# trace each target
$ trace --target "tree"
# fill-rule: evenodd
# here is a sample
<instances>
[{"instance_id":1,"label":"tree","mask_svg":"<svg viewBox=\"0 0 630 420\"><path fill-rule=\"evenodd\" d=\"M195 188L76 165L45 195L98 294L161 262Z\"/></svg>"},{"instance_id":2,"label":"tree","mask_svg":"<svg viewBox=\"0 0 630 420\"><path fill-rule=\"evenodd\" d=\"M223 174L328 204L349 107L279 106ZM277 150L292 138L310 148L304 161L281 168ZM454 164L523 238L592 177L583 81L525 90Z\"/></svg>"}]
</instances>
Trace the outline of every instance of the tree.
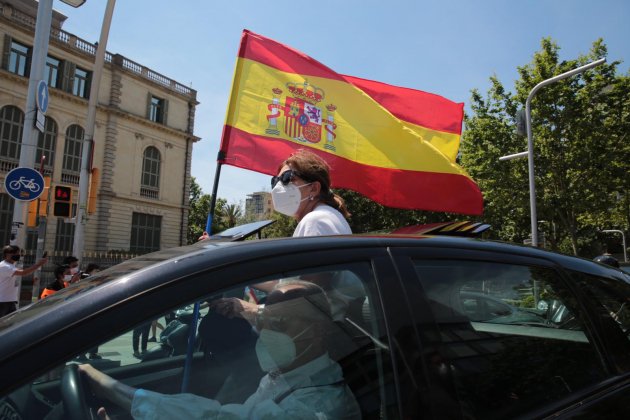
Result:
<instances>
[{"instance_id":1,"label":"tree","mask_svg":"<svg viewBox=\"0 0 630 420\"><path fill-rule=\"evenodd\" d=\"M221 207L218 212L220 221L222 226L221 227L225 229L233 227L237 225L241 221L242 217L242 210L239 204L230 204L224 203Z\"/></svg>"},{"instance_id":2,"label":"tree","mask_svg":"<svg viewBox=\"0 0 630 420\"><path fill-rule=\"evenodd\" d=\"M577 255L593 256L598 244L597 230L614 226L627 230L630 223L628 200L629 185L630 145L626 137L628 132L629 86L628 76L615 75L618 62L612 62L545 87L538 91L532 102L532 129L534 140L535 177L538 219L545 220L545 233L552 248ZM527 139L515 135L516 111L523 107L531 89L542 81L608 55L602 40L594 42L590 52L575 60L559 61L559 46L549 39L542 39L540 51L536 52L531 63L518 68L520 79L515 82L515 94L508 92L496 77L492 77L490 90L485 98L476 90L472 91L472 116L466 116L466 129L462 138L461 163L478 183L484 195L484 220L492 224L499 238L522 242L530 231L528 172L526 159L499 163L500 156L527 150Z\"/></svg>"},{"instance_id":3,"label":"tree","mask_svg":"<svg viewBox=\"0 0 630 420\"><path fill-rule=\"evenodd\" d=\"M206 228L207 217L210 210L211 200L212 196L208 194L204 194L195 178L191 176L191 182L189 202L188 228L187 235L187 240L189 244L196 242ZM213 216L212 227L212 232L216 233L224 229L220 229L220 210L225 204L225 200L218 198Z\"/></svg>"}]
</instances>

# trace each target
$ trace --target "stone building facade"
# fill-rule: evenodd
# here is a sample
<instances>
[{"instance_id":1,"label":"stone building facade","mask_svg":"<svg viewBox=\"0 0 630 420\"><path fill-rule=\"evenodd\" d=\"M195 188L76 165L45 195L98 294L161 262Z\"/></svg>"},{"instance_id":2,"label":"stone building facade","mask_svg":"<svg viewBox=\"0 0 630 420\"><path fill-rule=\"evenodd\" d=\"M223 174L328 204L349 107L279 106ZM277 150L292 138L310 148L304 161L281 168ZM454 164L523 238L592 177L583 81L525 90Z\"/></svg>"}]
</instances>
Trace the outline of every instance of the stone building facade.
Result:
<instances>
[{"instance_id":1,"label":"stone building facade","mask_svg":"<svg viewBox=\"0 0 630 420\"><path fill-rule=\"evenodd\" d=\"M85 231L85 252L127 251L141 253L186 244L192 145L200 139L193 134L195 110L197 105L196 91L125 57L107 52L98 97L92 163L96 200L94 210L89 216ZM72 186L75 206L77 202L81 157L81 146L86 127L88 99L97 46L62 30L65 16L54 11L45 74L50 96L44 132L39 134L35 169L43 168L43 174L51 177L51 185ZM18 166L21 137L27 94L37 6L37 2L29 0L0 0L0 43L2 47L0 77L0 239L3 245L9 242L14 200L5 192L4 179L8 171ZM74 224L71 219L53 216L49 206L44 249L70 253L73 244ZM35 249L36 229L31 228L27 238L27 249Z\"/></svg>"}]
</instances>

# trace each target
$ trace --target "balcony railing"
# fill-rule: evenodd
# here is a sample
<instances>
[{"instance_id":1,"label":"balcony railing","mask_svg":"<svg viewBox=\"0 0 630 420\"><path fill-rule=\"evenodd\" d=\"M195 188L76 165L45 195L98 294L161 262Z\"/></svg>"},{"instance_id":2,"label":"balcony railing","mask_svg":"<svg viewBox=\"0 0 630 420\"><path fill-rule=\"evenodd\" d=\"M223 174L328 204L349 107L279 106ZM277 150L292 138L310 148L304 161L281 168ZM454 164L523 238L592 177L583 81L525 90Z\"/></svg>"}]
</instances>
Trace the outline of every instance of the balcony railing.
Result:
<instances>
[{"instance_id":1,"label":"balcony railing","mask_svg":"<svg viewBox=\"0 0 630 420\"><path fill-rule=\"evenodd\" d=\"M140 190L140 195L143 197L156 200L159 199L159 189L154 188L150 187L142 186Z\"/></svg>"},{"instance_id":2,"label":"balcony railing","mask_svg":"<svg viewBox=\"0 0 630 420\"><path fill-rule=\"evenodd\" d=\"M106 62L119 66L126 70L152 82L160 85L180 94L196 99L196 91L146 67L124 57L125 56L115 55L115 60L113 54L106 52L105 57ZM51 28L51 41L63 44L82 53L95 56L97 47L93 44L58 28ZM10 20L19 25L28 28L34 32L35 28L35 19L31 16L19 11L14 8L11 8ZM4 11L5 5L0 5L0 12ZM1 16L5 16L4 13L0 13Z\"/></svg>"},{"instance_id":3,"label":"balcony railing","mask_svg":"<svg viewBox=\"0 0 630 420\"><path fill-rule=\"evenodd\" d=\"M62 170L61 178L61 182L62 184L79 185L80 174L79 172L75 172L64 170Z\"/></svg>"}]
</instances>

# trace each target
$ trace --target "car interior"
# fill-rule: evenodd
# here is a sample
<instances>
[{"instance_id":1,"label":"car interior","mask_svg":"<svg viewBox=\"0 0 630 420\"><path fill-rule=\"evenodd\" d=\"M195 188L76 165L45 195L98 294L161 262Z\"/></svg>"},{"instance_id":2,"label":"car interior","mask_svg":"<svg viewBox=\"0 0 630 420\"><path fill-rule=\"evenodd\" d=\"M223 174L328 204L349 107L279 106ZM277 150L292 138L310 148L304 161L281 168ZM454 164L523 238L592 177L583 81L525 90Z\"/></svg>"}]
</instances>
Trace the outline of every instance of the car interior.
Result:
<instances>
[{"instance_id":1,"label":"car interior","mask_svg":"<svg viewBox=\"0 0 630 420\"><path fill-rule=\"evenodd\" d=\"M77 370L79 364L88 363L112 377L130 386L167 394L190 393L226 404L243 404L256 390L264 374L257 358L256 345L259 332L255 325L241 317L228 317L213 309L213 303L221 299L236 298L253 303L264 309L269 290L269 278L263 278L206 296L177 308L166 308L157 321L165 328L157 333L156 342L148 342L145 349L139 339L140 357L134 357L132 329L98 344L99 359L83 359L84 354L74 354L63 364L45 373L31 383L13 392L4 400L24 418L80 418L88 411L104 406L111 418L131 418L130 414L107 401L97 401ZM324 336L317 338L325 341L328 355L340 366L343 373L343 385L348 388L360 409L362 418L396 418L397 406L395 402L388 341L382 316L369 266L358 264L353 267L328 267L299 272L282 273L274 283L283 284L298 280L318 284L326 293L330 306L329 323ZM153 319L148 319L136 327L146 329ZM188 356L190 367L185 368Z\"/></svg>"}]
</instances>

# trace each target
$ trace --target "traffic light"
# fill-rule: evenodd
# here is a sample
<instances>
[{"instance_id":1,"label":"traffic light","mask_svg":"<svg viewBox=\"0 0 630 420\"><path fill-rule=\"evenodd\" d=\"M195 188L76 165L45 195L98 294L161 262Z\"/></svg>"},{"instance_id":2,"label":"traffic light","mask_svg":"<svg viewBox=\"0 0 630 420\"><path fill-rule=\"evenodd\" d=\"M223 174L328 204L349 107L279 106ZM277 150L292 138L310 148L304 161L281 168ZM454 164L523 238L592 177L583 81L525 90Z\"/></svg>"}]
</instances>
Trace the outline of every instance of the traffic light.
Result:
<instances>
[{"instance_id":1,"label":"traffic light","mask_svg":"<svg viewBox=\"0 0 630 420\"><path fill-rule=\"evenodd\" d=\"M51 180L50 176L44 176L44 189L41 195L36 199L29 202L28 212L27 227L36 227L38 222L37 217L46 217L48 210L48 198Z\"/></svg>"},{"instance_id":2,"label":"traffic light","mask_svg":"<svg viewBox=\"0 0 630 420\"><path fill-rule=\"evenodd\" d=\"M57 185L54 189L54 193L53 216L59 217L70 218L72 213L72 188L68 186L63 186Z\"/></svg>"},{"instance_id":3,"label":"traffic light","mask_svg":"<svg viewBox=\"0 0 630 420\"><path fill-rule=\"evenodd\" d=\"M97 198L97 194L99 178L99 172L98 168L93 168L92 170L88 197L87 210L88 215L94 214L96 211Z\"/></svg>"}]
</instances>

